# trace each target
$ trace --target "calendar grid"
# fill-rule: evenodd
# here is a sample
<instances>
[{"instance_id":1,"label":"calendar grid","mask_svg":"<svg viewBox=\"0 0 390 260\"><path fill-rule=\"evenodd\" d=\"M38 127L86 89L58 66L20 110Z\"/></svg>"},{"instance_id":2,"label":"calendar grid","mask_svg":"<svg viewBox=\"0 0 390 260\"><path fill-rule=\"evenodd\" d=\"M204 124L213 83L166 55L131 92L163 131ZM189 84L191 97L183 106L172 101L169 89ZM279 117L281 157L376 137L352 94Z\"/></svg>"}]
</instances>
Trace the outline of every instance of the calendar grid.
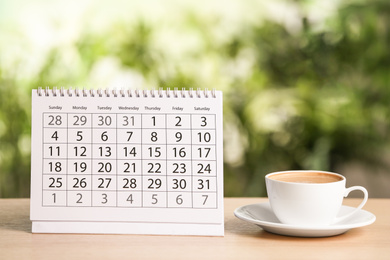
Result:
<instances>
[{"instance_id":1,"label":"calendar grid","mask_svg":"<svg viewBox=\"0 0 390 260\"><path fill-rule=\"evenodd\" d=\"M93 207L144 207L217 208L218 189L216 188L217 176L216 172L217 144L215 129L216 114L195 115L191 114L153 114L143 113L135 114L113 113L43 113L43 141L42 164L43 174L42 180L43 192L53 192L54 200L49 203L42 200L42 206ZM131 115L133 127L122 127L119 122L125 117L127 121ZM58 151L58 157L45 155L46 144L52 151L55 147ZM49 117L52 123L57 117L58 125L45 125ZM56 199L64 192L64 200L61 204ZM161 117L162 125L155 125L157 116ZM148 126L147 118L153 119L154 126ZM52 182L48 187L45 183L45 177ZM182 118L186 118L186 126L181 125ZM134 126L136 115L139 119L138 125ZM50 164L50 169L45 172L46 164ZM211 127L207 125L206 119L212 122ZM194 126L195 117L200 125ZM171 125L173 120L178 120L175 126ZM138 135L137 139L131 139L133 135ZM60 189L56 190L55 181ZM47 129L49 136L44 136ZM194 158L194 152L199 154ZM207 206L209 200L213 203ZM123 179L127 184L121 183ZM127 164L127 169L123 169Z\"/></svg>"}]
</instances>

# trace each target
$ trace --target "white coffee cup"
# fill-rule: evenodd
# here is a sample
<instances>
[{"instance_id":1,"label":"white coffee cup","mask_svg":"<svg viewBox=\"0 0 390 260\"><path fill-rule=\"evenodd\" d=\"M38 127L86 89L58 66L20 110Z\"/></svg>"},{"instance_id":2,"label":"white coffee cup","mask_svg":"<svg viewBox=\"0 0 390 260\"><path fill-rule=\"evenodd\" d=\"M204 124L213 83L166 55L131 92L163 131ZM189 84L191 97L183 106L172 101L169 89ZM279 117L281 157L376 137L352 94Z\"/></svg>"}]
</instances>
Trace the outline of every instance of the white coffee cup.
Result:
<instances>
[{"instance_id":1,"label":"white coffee cup","mask_svg":"<svg viewBox=\"0 0 390 260\"><path fill-rule=\"evenodd\" d=\"M310 171L287 171L270 173L265 176L267 192L271 207L274 213L281 222L285 224L303 226L323 226L336 223L346 219L354 214L364 206L368 198L368 191L363 187L357 185L346 189L346 178L339 174L330 172L309 170ZM343 199L353 190L359 190L363 192L364 196L363 200L357 208L351 212L342 216L337 216L341 208Z\"/></svg>"}]
</instances>

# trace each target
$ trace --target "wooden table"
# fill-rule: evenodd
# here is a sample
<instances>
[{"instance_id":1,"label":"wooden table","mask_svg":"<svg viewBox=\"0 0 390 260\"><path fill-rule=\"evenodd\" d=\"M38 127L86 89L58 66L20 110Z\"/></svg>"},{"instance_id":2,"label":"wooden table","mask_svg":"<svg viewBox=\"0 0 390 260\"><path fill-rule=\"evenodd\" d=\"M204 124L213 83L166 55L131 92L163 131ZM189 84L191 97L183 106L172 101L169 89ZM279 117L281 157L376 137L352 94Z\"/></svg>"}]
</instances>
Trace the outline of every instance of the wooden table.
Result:
<instances>
[{"instance_id":1,"label":"wooden table","mask_svg":"<svg viewBox=\"0 0 390 260\"><path fill-rule=\"evenodd\" d=\"M267 198L225 198L225 237L168 236L124 235L31 234L31 223L29 219L29 199L0 199L0 260L23 259L55 260L64 259L196 259L356 259L390 259L390 199L369 199L364 208L377 216L376 222L368 226L351 230L344 234L339 236L324 238L301 238L281 236L269 233L256 226L236 218L233 214L234 209L243 205L267 201ZM356 206L360 200L356 199L345 199L344 205Z\"/></svg>"}]
</instances>

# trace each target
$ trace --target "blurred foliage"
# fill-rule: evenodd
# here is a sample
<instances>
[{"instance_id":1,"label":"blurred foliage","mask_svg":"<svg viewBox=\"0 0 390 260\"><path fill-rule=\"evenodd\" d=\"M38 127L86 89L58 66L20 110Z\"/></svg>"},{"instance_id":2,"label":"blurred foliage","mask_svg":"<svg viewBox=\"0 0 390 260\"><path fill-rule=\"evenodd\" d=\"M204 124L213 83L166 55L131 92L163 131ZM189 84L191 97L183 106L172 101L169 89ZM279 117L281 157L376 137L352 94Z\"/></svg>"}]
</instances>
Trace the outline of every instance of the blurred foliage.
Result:
<instances>
[{"instance_id":1,"label":"blurred foliage","mask_svg":"<svg viewBox=\"0 0 390 260\"><path fill-rule=\"evenodd\" d=\"M238 167L226 167L226 190L231 191L238 182L242 184L241 190L235 189L234 195L257 195L265 173L279 170L298 169L310 169L333 170L337 164L353 160L358 160L374 167L386 167L383 163L383 149L388 148L389 113L388 102L390 95L390 50L385 47L390 45L390 3L386 1L375 1L368 4L351 4L341 8L333 21L333 29L326 31L315 31L306 19L302 16L303 30L291 35L282 25L269 22L253 30L248 38L239 35L230 46L244 46L249 43L255 49L256 63L250 79L238 83L232 94L231 112L241 130L241 139L247 140L243 156L243 160ZM231 57L237 57L237 51L233 51ZM242 181L242 176L246 176L246 181Z\"/></svg>"},{"instance_id":2,"label":"blurred foliage","mask_svg":"<svg viewBox=\"0 0 390 260\"><path fill-rule=\"evenodd\" d=\"M30 128L28 111L30 102L27 95L20 93L11 80L2 79L0 82L0 197L5 197L9 196L16 197L25 197L29 195L30 175Z\"/></svg>"},{"instance_id":3,"label":"blurred foliage","mask_svg":"<svg viewBox=\"0 0 390 260\"><path fill-rule=\"evenodd\" d=\"M224 118L225 196L265 196L264 177L267 172L291 169L308 169L333 170L342 163L355 160L374 167L384 167L384 155L389 149L389 144L390 56L390 3L386 0L362 1L342 1L330 16L319 22L313 19L313 6L317 1L291 1L280 1L287 5L295 15L293 21L275 19L261 11L263 4L256 2L256 8L240 9L241 20L234 20L228 10L224 16L217 12L208 12L190 5L181 5L161 18L154 13L158 8L149 10L144 17L140 16L129 20L111 18L112 22L97 30L88 23L88 14L77 28L78 32L63 43L41 48L40 56L28 57L29 44L20 31L6 30L16 41L0 41L0 49L15 43L25 54L9 58L10 53L0 52L0 197L29 197L31 89L40 86L114 87L215 88L224 91ZM62 31L54 22L53 31ZM249 9L257 19L249 19ZM13 46L14 54L19 49Z\"/></svg>"}]
</instances>

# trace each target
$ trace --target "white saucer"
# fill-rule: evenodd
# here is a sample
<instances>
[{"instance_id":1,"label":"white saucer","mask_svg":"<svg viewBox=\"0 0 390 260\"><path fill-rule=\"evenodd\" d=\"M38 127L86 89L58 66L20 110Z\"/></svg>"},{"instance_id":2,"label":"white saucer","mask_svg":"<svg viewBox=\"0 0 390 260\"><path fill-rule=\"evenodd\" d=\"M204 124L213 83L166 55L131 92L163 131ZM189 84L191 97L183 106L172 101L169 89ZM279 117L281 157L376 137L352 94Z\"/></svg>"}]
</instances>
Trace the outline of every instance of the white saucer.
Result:
<instances>
[{"instance_id":1,"label":"white saucer","mask_svg":"<svg viewBox=\"0 0 390 260\"><path fill-rule=\"evenodd\" d=\"M341 222L327 226L304 227L292 225L282 224L274 214L268 201L263 203L247 205L237 208L234 212L235 216L243 220L257 225L269 232L281 235L304 237L324 237L342 234L353 228L365 226L373 223L376 219L375 215L365 210L360 210L349 218ZM355 208L343 205L339 213L340 216L348 213L355 209Z\"/></svg>"}]
</instances>

